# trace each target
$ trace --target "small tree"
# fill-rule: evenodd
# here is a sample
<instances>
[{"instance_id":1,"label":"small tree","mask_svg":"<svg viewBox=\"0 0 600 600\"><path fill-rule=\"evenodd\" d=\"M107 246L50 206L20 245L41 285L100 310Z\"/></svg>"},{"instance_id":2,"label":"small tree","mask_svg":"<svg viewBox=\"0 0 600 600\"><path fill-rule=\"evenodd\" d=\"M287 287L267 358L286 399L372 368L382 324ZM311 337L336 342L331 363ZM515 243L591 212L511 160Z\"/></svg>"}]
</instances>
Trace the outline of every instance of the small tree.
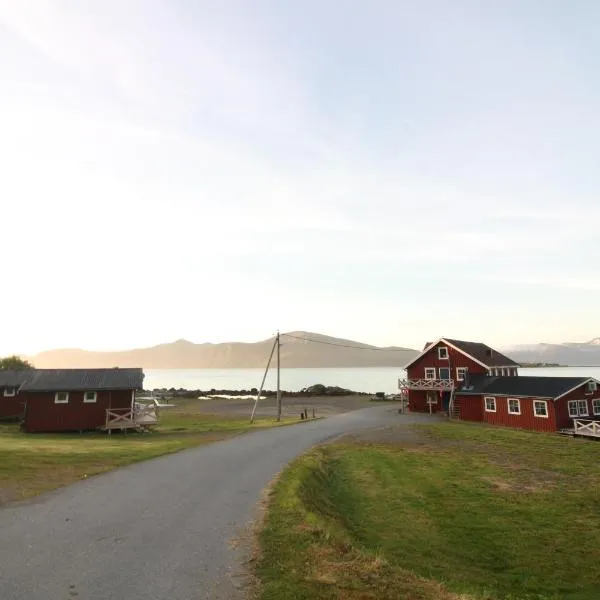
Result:
<instances>
[{"instance_id":1,"label":"small tree","mask_svg":"<svg viewBox=\"0 0 600 600\"><path fill-rule=\"evenodd\" d=\"M33 369L34 367L32 364L16 355L3 358L0 358L0 370L18 370Z\"/></svg>"}]
</instances>

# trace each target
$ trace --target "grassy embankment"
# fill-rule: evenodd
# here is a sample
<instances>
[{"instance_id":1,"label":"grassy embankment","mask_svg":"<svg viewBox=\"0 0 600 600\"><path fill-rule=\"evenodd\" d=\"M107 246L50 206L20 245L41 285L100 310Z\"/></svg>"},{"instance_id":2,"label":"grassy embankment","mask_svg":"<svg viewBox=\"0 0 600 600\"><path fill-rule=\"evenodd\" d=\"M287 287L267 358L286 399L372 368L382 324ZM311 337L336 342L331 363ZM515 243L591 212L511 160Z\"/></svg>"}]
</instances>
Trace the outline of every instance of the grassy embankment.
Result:
<instances>
[{"instance_id":1,"label":"grassy embankment","mask_svg":"<svg viewBox=\"0 0 600 600\"><path fill-rule=\"evenodd\" d=\"M428 600L449 599L506 600L597 600L600 596L600 451L598 443L484 426L448 423L419 428L422 442L413 445L339 444L316 449L295 462L283 475L272 491L271 504L261 536L262 557L257 562L257 573L262 582L260 599Z\"/></svg>"},{"instance_id":2,"label":"grassy embankment","mask_svg":"<svg viewBox=\"0 0 600 600\"><path fill-rule=\"evenodd\" d=\"M177 400L177 408L163 410L160 424L152 433L144 434L131 433L125 435L118 433L109 436L104 433L62 434L22 434L16 424L0 424L0 506L3 502L26 498L114 468L227 438L249 430L289 424L298 420L287 418L278 423L272 418L260 418L251 426L248 419L240 416L207 415L200 412L198 401L190 400Z\"/></svg>"}]
</instances>

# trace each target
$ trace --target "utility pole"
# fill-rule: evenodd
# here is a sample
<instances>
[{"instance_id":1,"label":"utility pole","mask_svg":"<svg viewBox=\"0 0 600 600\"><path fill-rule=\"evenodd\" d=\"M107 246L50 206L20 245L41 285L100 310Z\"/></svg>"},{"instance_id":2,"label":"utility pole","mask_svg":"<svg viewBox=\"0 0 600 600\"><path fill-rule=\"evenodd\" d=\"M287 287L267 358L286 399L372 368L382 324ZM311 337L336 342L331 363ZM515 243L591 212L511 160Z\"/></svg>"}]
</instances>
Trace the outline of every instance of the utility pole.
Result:
<instances>
[{"instance_id":1,"label":"utility pole","mask_svg":"<svg viewBox=\"0 0 600 600\"><path fill-rule=\"evenodd\" d=\"M255 414L258 402L261 396L266 378L271 362L276 346L278 347L279 343L279 333L278 333L271 350L265 371L263 377L260 388L257 395L251 415L250 423L254 423ZM278 379L279 382L279 376Z\"/></svg>"},{"instance_id":2,"label":"utility pole","mask_svg":"<svg viewBox=\"0 0 600 600\"><path fill-rule=\"evenodd\" d=\"M278 330L276 339L277 349L277 422L281 421L282 407L282 402L280 384L280 335Z\"/></svg>"}]
</instances>

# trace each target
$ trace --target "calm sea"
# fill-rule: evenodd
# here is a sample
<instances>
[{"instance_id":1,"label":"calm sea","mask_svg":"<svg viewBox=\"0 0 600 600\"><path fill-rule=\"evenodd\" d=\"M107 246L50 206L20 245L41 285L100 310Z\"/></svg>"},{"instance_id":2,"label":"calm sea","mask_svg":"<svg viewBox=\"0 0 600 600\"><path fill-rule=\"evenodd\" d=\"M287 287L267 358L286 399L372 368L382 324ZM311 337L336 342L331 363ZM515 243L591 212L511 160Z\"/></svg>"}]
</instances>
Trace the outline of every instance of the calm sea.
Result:
<instances>
[{"instance_id":1,"label":"calm sea","mask_svg":"<svg viewBox=\"0 0 600 600\"><path fill-rule=\"evenodd\" d=\"M406 374L401 368L387 367L374 367L370 368L303 368L281 369L281 389L295 391L316 384L341 387L356 391L371 393L379 392L392 393L397 392L397 380ZM145 373L145 389L170 388L198 389L206 391L212 389L235 390L259 388L265 369L235 369L157 370L147 369ZM520 375L555 376L588 376L600 379L600 367L561 367L557 368L523 368L519 370ZM272 390L276 388L276 377L275 370L270 370L266 380L265 389Z\"/></svg>"}]
</instances>

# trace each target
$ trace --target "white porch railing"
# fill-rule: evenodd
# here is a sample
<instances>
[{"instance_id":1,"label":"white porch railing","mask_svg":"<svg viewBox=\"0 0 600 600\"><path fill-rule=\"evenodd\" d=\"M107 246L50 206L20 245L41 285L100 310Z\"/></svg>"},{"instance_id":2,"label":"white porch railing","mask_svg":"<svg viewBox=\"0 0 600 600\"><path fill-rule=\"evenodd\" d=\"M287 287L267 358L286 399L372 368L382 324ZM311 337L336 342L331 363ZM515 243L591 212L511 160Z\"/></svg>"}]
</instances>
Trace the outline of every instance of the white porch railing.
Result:
<instances>
[{"instance_id":1,"label":"white porch railing","mask_svg":"<svg viewBox=\"0 0 600 600\"><path fill-rule=\"evenodd\" d=\"M403 389L414 390L419 390L452 391L454 388L454 382L450 379L398 379L398 387L401 391Z\"/></svg>"},{"instance_id":2,"label":"white porch railing","mask_svg":"<svg viewBox=\"0 0 600 600\"><path fill-rule=\"evenodd\" d=\"M129 408L122 408L106 409L105 429L109 431L113 429L128 429L141 428L158 423L158 416L156 410L156 406L152 405L138 405L132 410Z\"/></svg>"},{"instance_id":3,"label":"white porch railing","mask_svg":"<svg viewBox=\"0 0 600 600\"><path fill-rule=\"evenodd\" d=\"M589 420L573 419L574 427L574 431L575 435L583 435L595 437L600 437L600 421Z\"/></svg>"}]
</instances>

